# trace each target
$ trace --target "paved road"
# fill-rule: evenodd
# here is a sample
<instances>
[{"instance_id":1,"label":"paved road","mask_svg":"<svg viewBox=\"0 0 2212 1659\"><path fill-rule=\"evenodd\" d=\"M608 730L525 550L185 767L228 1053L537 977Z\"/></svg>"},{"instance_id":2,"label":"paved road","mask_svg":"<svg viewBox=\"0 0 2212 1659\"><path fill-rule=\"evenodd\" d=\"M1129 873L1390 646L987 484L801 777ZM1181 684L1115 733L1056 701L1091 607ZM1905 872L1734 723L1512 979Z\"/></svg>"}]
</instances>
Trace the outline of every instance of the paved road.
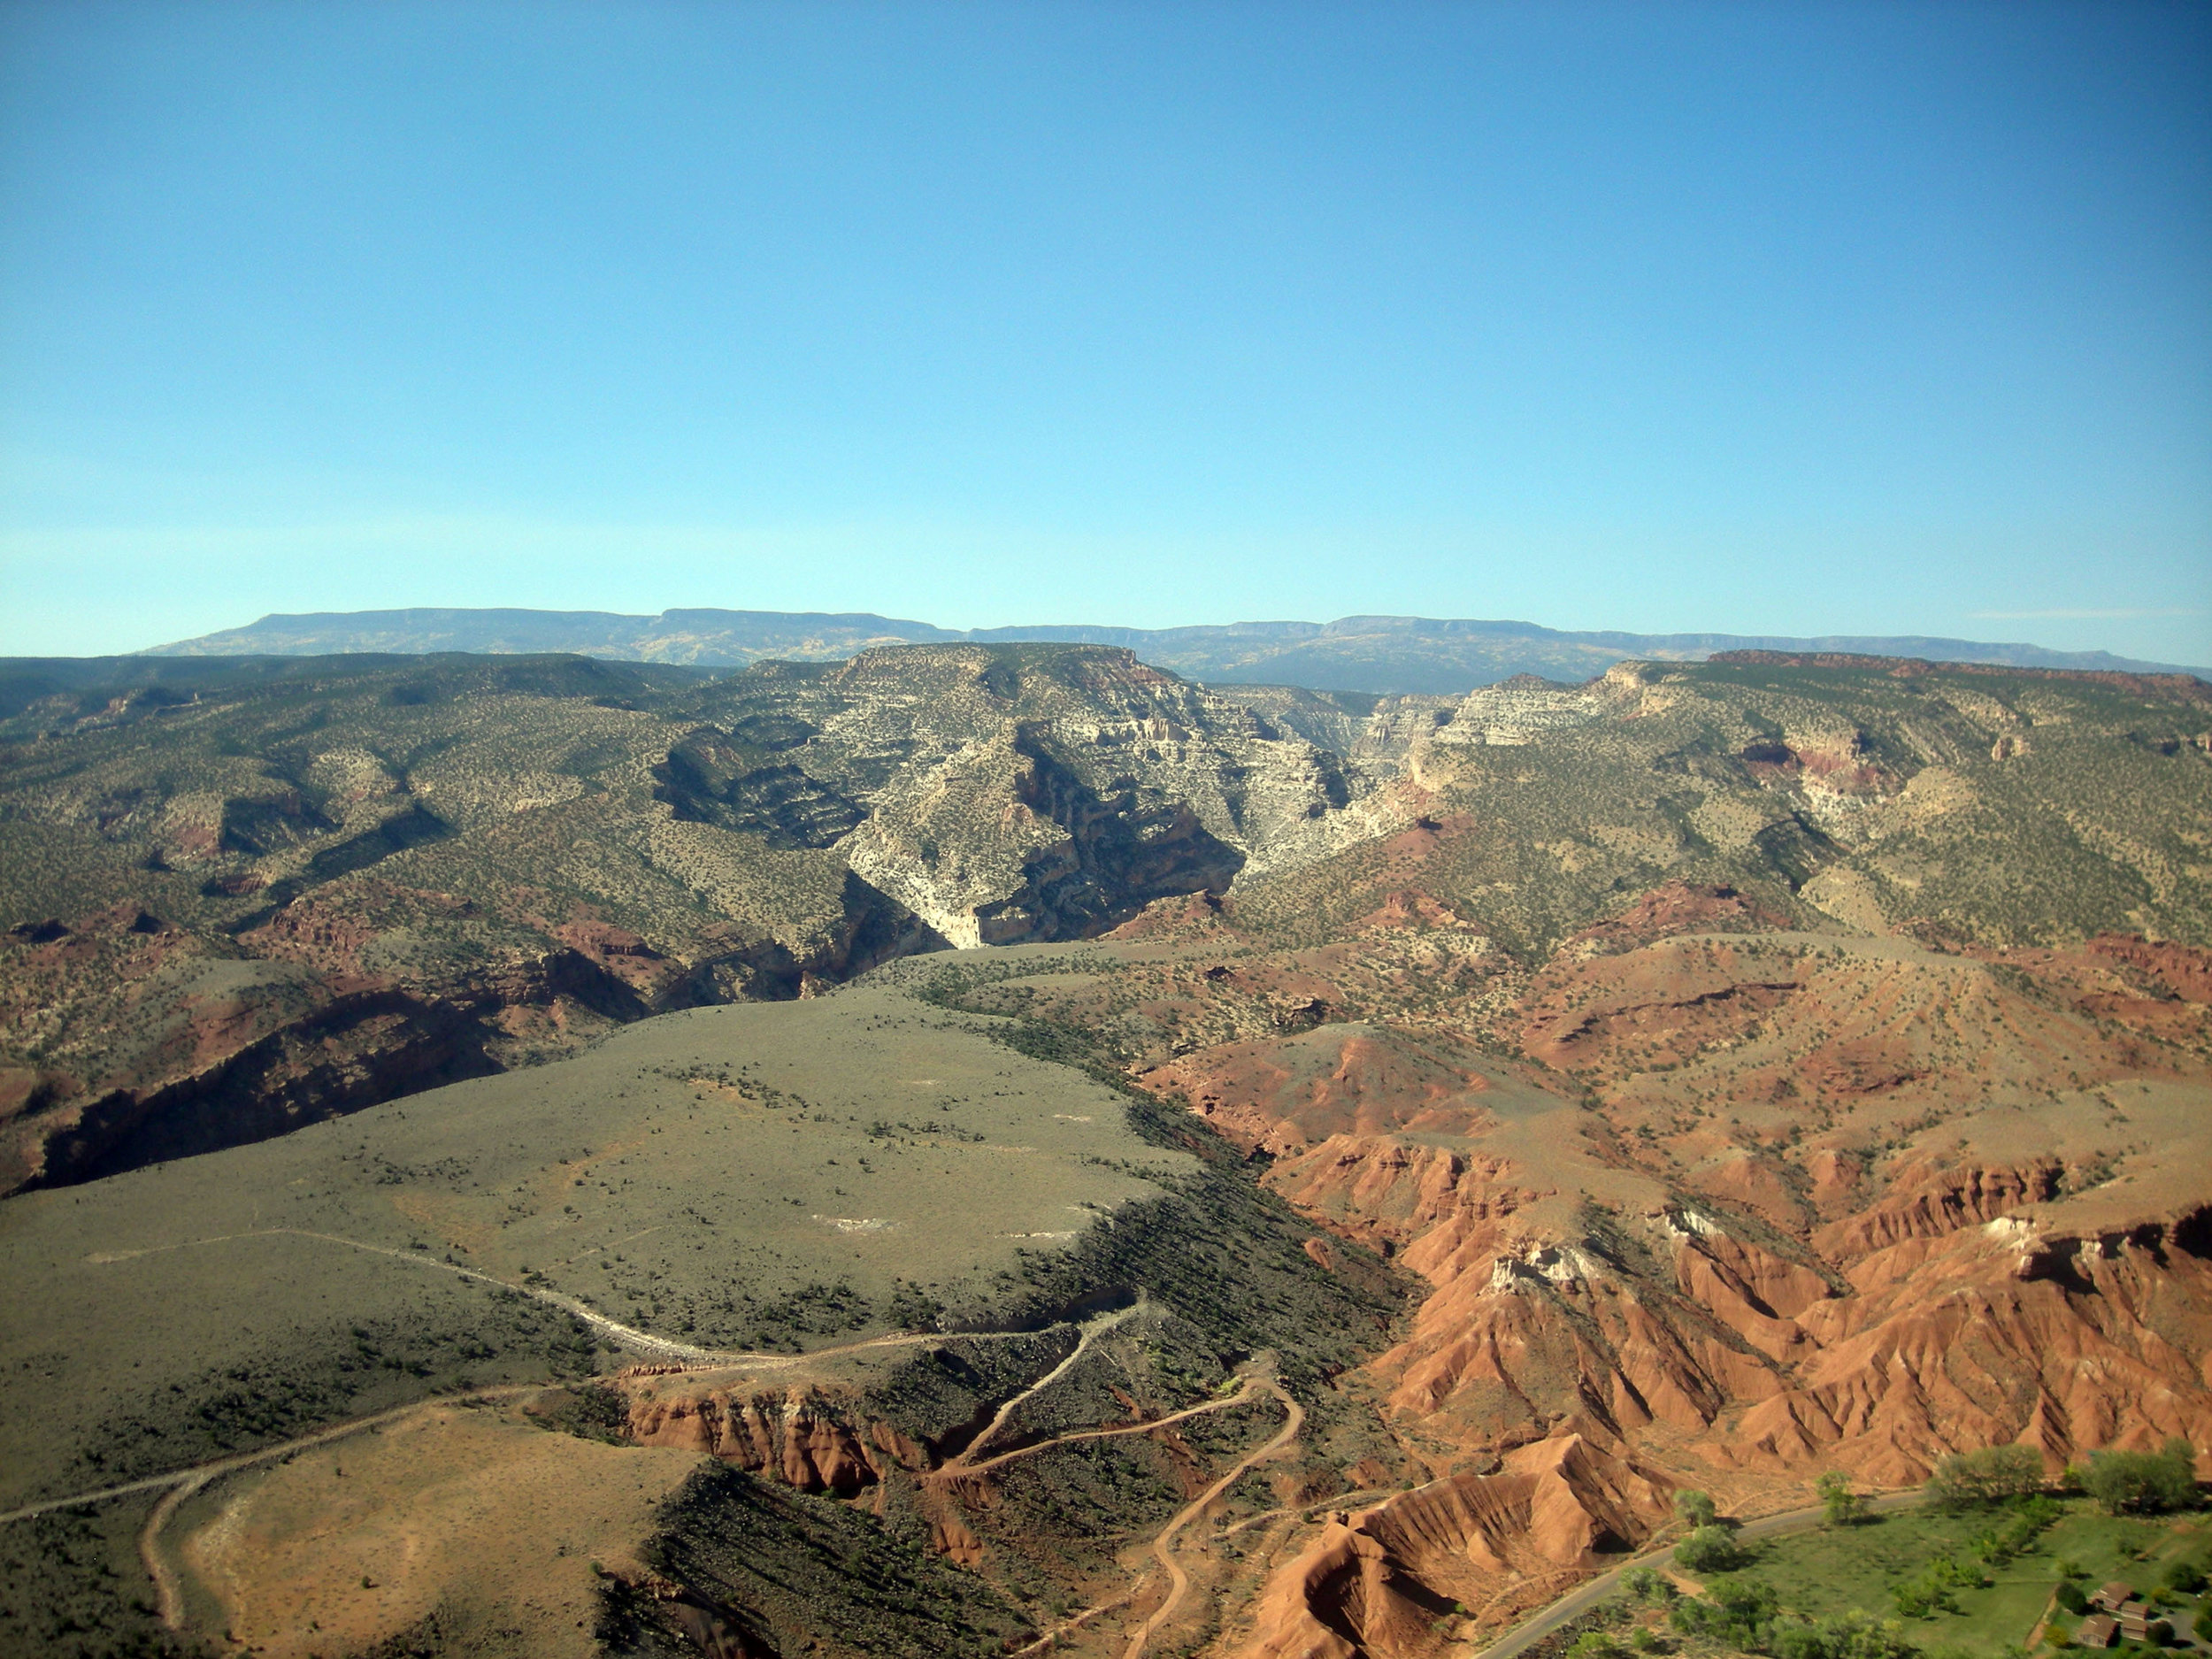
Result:
<instances>
[{"instance_id":1,"label":"paved road","mask_svg":"<svg viewBox=\"0 0 2212 1659\"><path fill-rule=\"evenodd\" d=\"M1590 1609L1613 1593L1622 1574L1634 1566L1657 1564L1670 1558L1673 1544L1670 1544L1644 1553L1586 1583L1523 1623L1481 1653L1478 1659L1511 1659ZM1813 1507L1746 1521L1738 1531L1738 1537L1753 1538L1798 1530L1823 1520L1824 1508ZM1874 1496L1868 1504L1869 1513L1886 1513L1917 1505L1925 1494L1916 1489Z\"/></svg>"}]
</instances>

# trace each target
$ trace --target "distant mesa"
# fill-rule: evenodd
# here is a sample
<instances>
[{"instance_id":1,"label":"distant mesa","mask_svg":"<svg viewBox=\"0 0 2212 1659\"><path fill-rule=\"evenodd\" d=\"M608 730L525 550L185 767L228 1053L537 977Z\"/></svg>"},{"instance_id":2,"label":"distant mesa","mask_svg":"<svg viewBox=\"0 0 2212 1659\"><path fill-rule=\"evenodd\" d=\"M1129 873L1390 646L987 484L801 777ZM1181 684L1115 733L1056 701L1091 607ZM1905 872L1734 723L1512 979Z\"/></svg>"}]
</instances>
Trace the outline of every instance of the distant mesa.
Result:
<instances>
[{"instance_id":1,"label":"distant mesa","mask_svg":"<svg viewBox=\"0 0 2212 1659\"><path fill-rule=\"evenodd\" d=\"M1356 616L1328 622L1275 621L1145 629L1090 625L1042 625L958 631L872 614L680 609L645 617L593 611L424 608L264 617L250 626L154 648L142 655L172 657L464 653L566 653L617 660L727 668L767 659L841 660L878 646L923 643L1032 641L1125 647L1148 663L1205 682L1281 685L1379 695L1457 695L1523 676L1580 682L1625 659L1700 661L1721 652L1749 651L1911 657L2004 665L2143 673L2196 671L2097 653L1921 636L1793 638L1707 634L1650 634L1556 631L1521 621Z\"/></svg>"}]
</instances>

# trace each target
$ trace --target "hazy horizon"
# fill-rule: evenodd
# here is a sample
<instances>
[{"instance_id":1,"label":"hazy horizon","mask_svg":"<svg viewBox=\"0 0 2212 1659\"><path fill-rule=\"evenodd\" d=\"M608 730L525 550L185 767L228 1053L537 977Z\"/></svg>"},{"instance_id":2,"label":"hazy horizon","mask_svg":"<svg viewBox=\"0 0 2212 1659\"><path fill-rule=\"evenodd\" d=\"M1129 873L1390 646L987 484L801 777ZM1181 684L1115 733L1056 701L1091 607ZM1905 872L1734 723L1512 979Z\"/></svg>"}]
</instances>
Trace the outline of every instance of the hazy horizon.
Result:
<instances>
[{"instance_id":1,"label":"hazy horizon","mask_svg":"<svg viewBox=\"0 0 2212 1659\"><path fill-rule=\"evenodd\" d=\"M1056 619L1146 627L1357 614L1526 618L1559 630L1947 636L2191 663L2212 657L2212 12L2182 5L742 7L20 4L0 26L0 651L122 651L281 613L433 605L864 611L972 628Z\"/></svg>"},{"instance_id":2,"label":"hazy horizon","mask_svg":"<svg viewBox=\"0 0 2212 1659\"><path fill-rule=\"evenodd\" d=\"M313 623L450 615L456 618L507 617L542 619L594 619L649 626L673 617L696 622L719 617L746 617L834 623L869 619L897 628L915 626L950 636L1041 638L1056 631L1161 635L1218 634L1311 627L1320 638L1360 623L1425 624L1446 629L1470 628L1586 641L1605 637L1667 641L1697 655L1686 642L1707 640L1714 649L1749 647L1809 646L1847 651L1891 649L1908 655L1925 646L1971 645L2003 651L2055 651L2031 640L1965 639L1920 634L1788 636L1703 629L1670 631L1555 629L1531 618L1406 617L1359 612L1325 618L1233 618L1149 629L1115 621L1089 618L1034 618L1027 622L960 628L925 617L890 617L870 611L766 611L740 607L671 606L656 612L504 606L465 607L375 607L352 611L274 612L202 635L150 642L113 655L157 655L285 622ZM655 660L644 652L631 656L572 643L438 646L462 650L572 650L624 660ZM2154 662L2107 652L2116 662L2212 674L2212 664ZM294 644L273 648L280 654L297 654L307 648ZM380 650L388 648L371 642L342 649ZM241 654L254 654L251 644L242 644Z\"/></svg>"}]
</instances>

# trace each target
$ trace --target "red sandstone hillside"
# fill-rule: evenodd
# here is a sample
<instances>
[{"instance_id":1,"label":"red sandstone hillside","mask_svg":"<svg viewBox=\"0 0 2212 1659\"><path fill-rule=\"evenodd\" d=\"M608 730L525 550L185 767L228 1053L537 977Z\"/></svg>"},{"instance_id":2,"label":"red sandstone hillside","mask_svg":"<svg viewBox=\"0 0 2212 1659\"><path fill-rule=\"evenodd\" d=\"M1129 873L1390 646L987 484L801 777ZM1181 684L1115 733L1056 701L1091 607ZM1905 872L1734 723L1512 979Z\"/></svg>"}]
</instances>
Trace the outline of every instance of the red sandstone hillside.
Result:
<instances>
[{"instance_id":1,"label":"red sandstone hillside","mask_svg":"<svg viewBox=\"0 0 2212 1659\"><path fill-rule=\"evenodd\" d=\"M1432 1608L1501 1573L1539 1596L1555 1573L1647 1534L1675 1484L1755 1504L1835 1467L1878 1486L1915 1484L1944 1452L2021 1439L2057 1466L2098 1446L2149 1446L2177 1432L2212 1446L2212 1071L2201 1051L2212 952L2106 936L2066 951L1947 954L1904 939L1737 931L1775 922L1733 895L1660 888L1564 944L1512 1003L1459 1037L1371 1019L1200 1048L1143 1071L1144 1083L1273 1161L1264 1181L1337 1233L1379 1248L1430 1285L1409 1331L1361 1373L1426 1485L1351 1515L1275 1571L1233 1648L1256 1655L1415 1655L1435 1650ZM1437 902L1405 892L1377 920L1422 913L1451 926ZM1249 956L1202 993L1263 975Z\"/></svg>"}]
</instances>

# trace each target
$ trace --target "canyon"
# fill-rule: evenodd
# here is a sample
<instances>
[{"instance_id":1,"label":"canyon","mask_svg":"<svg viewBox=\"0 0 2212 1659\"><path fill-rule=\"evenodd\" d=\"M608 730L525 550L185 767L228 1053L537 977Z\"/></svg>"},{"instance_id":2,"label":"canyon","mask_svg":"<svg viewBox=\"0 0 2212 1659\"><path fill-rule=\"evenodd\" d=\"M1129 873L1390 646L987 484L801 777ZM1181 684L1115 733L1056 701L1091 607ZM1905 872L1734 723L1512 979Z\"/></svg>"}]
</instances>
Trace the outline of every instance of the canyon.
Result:
<instances>
[{"instance_id":1,"label":"canyon","mask_svg":"<svg viewBox=\"0 0 2212 1659\"><path fill-rule=\"evenodd\" d=\"M173 1606L103 1618L166 1640L246 1625L266 1651L838 1653L1199 1651L1240 1659L1410 1659L1478 1651L1518 1617L1666 1532L1687 1486L1745 1516L1800 1507L1821 1472L1901 1489L1949 1452L2019 1442L2055 1471L2093 1450L2212 1435L2212 687L2192 677L1769 650L1617 663L1580 684L1519 678L1446 696L1194 683L1118 647L947 641L707 673L560 657L305 658L179 683L51 690L0 722L0 1064L13 1317L0 1340L13 1507L226 1463L164 1511L121 1495L72 1548L181 1563ZM442 1513L465 1527L561 1628L462 1550L394 1551ZM0 1633L104 1592L46 1573L13 1590ZM358 1578L390 1588L313 1613L286 1586ZM565 1490L577 1548L548 1555L541 1507ZM305 1445L373 1409L399 1425Z\"/></svg>"}]
</instances>

